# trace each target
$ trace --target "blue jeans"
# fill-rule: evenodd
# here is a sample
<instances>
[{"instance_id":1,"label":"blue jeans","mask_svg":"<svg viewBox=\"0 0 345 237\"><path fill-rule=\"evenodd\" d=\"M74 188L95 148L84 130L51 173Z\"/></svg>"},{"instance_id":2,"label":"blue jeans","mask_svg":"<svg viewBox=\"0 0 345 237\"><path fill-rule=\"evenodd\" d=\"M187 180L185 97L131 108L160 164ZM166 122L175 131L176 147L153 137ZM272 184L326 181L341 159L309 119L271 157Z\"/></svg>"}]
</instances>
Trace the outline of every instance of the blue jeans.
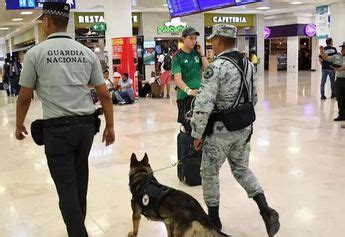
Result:
<instances>
[{"instance_id":1,"label":"blue jeans","mask_svg":"<svg viewBox=\"0 0 345 237\"><path fill-rule=\"evenodd\" d=\"M135 98L134 97L134 93L132 89L129 89L129 90L118 92L120 91L115 91L114 93L118 102L125 102L125 97L128 96L129 96L132 102L134 102Z\"/></svg>"},{"instance_id":2,"label":"blue jeans","mask_svg":"<svg viewBox=\"0 0 345 237\"><path fill-rule=\"evenodd\" d=\"M332 95L335 95L335 70L330 70L322 69L321 87L321 96L324 96L325 94L325 85L327 80L327 76L329 76L331 84L331 87Z\"/></svg>"}]
</instances>

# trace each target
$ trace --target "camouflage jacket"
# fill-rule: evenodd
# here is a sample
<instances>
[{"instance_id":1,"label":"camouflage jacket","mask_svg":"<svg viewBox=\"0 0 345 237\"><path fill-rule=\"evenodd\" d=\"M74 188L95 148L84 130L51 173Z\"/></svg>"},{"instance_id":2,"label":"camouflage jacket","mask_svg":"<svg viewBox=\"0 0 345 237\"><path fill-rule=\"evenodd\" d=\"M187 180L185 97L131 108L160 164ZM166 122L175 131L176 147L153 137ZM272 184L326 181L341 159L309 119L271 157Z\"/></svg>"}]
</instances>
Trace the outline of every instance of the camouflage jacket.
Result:
<instances>
[{"instance_id":1,"label":"camouflage jacket","mask_svg":"<svg viewBox=\"0 0 345 237\"><path fill-rule=\"evenodd\" d=\"M222 110L232 107L235 103L239 94L242 80L240 72L233 63L225 59L219 58L222 54L233 51L235 50L226 50L217 57L214 61L210 63L208 67L203 74L202 83L200 88L200 92L196 98L193 112L193 116L191 120L192 132L191 136L197 139L201 139L206 127L210 115L215 109ZM255 70L254 66L248 59L248 72L246 76L246 80L248 84L249 92L249 96L255 106L257 102L256 80L255 76L252 85L251 78ZM239 105L244 104L244 97L242 96ZM251 91L252 86L253 86L253 91Z\"/></svg>"}]
</instances>

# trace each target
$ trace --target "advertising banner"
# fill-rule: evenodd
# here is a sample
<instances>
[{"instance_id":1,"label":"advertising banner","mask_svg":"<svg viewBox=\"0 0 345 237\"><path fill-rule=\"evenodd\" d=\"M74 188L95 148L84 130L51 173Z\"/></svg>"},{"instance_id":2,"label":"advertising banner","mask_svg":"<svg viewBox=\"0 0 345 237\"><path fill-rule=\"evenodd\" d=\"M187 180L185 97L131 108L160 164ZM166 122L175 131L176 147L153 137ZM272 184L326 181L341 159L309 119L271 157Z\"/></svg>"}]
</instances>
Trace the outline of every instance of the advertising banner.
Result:
<instances>
[{"instance_id":1,"label":"advertising banner","mask_svg":"<svg viewBox=\"0 0 345 237\"><path fill-rule=\"evenodd\" d=\"M329 37L329 27L328 6L321 6L316 8L316 34L318 39L325 39Z\"/></svg>"}]
</instances>

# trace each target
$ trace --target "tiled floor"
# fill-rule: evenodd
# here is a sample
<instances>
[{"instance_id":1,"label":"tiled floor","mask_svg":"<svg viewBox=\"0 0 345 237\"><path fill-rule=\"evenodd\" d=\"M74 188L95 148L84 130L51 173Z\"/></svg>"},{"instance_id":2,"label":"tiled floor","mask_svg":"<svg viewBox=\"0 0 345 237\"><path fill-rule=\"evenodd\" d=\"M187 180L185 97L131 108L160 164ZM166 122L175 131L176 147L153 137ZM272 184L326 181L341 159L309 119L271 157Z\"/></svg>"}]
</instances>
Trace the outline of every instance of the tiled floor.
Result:
<instances>
[{"instance_id":1,"label":"tiled floor","mask_svg":"<svg viewBox=\"0 0 345 237\"><path fill-rule=\"evenodd\" d=\"M345 209L344 199L345 175L345 129L341 129L339 123L333 122L333 118L337 115L337 105L335 100L319 101L319 73L303 72L296 74L278 73L274 72L259 76L259 102L256 108L258 118L255 124L255 132L252 139L251 168L256 174L264 188L270 204L280 212L281 220L281 231L275 236L286 237L344 237ZM154 169L164 167L176 161L176 138L177 132L175 95L171 100L163 99L142 99L135 105L115 107L116 125L116 142L113 146L105 148L101 143L101 136L97 134L90 157L90 175L88 213L86 224L91 236L124 237L131 228L130 192L128 186L129 159L133 151L140 157L147 151ZM57 195L48 171L43 149L35 145L30 137L23 142L16 141L13 135L15 123L15 99L7 98L3 90L0 95L0 152L0 237L59 237L66 236L65 228L57 205ZM255 203L247 198L245 193L230 174L229 166L225 164L221 172L221 215L225 232L229 233L236 237L261 237L266 236L263 224ZM157 178L163 183L190 193L203 204L201 187L188 187L178 181L175 167L155 174ZM166 236L164 224L148 221L143 218L141 223L139 237L157 237ZM31 106L26 125L41 115L40 105L38 101L34 101Z\"/></svg>"}]
</instances>

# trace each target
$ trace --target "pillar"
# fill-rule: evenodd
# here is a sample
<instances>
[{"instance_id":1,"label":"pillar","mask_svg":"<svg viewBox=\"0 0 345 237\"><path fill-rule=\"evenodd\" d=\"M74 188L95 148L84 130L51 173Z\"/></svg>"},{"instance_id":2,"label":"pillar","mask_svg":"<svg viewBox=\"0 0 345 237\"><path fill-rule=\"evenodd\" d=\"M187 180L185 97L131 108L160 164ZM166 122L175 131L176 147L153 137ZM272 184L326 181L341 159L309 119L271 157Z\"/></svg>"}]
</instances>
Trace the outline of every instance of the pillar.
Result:
<instances>
[{"instance_id":1,"label":"pillar","mask_svg":"<svg viewBox=\"0 0 345 237\"><path fill-rule=\"evenodd\" d=\"M287 40L287 71L290 72L298 72L298 60L299 42L299 37L297 36L293 36L295 37L288 37Z\"/></svg>"},{"instance_id":2,"label":"pillar","mask_svg":"<svg viewBox=\"0 0 345 237\"><path fill-rule=\"evenodd\" d=\"M111 39L118 37L132 37L132 24L131 5L131 1L125 0L108 0L104 2L104 10L105 20L107 25L106 38L106 48L108 53L109 67L109 71L110 75L113 75L113 67L112 46Z\"/></svg>"},{"instance_id":3,"label":"pillar","mask_svg":"<svg viewBox=\"0 0 345 237\"><path fill-rule=\"evenodd\" d=\"M265 49L264 29L265 22L263 14L257 14L255 17L255 33L257 36L257 57L260 58L260 63L258 66L258 72L264 72L264 65Z\"/></svg>"}]
</instances>

